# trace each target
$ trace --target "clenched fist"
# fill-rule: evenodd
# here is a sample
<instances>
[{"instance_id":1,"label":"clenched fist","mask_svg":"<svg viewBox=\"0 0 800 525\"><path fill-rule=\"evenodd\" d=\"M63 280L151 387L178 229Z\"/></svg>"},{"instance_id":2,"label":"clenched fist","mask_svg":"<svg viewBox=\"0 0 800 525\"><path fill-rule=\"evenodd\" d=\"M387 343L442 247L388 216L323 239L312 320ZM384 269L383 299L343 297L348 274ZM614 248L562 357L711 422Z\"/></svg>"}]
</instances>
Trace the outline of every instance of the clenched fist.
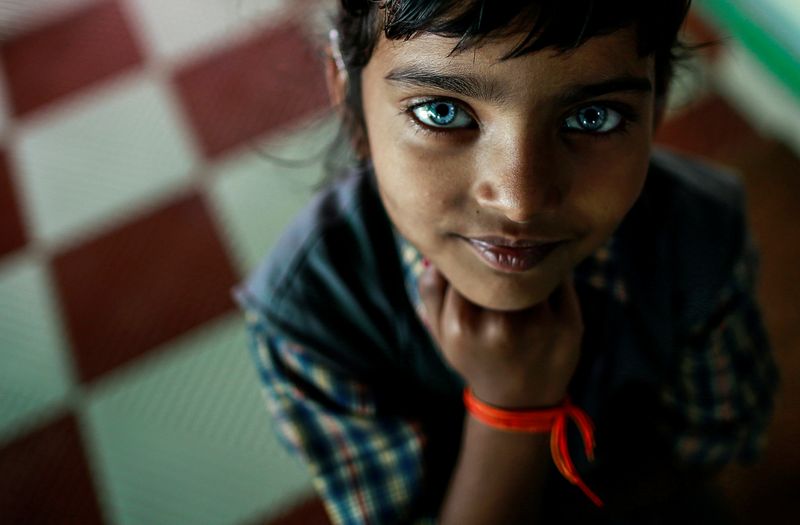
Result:
<instances>
[{"instance_id":1,"label":"clenched fist","mask_svg":"<svg viewBox=\"0 0 800 525\"><path fill-rule=\"evenodd\" d=\"M477 397L486 403L505 408L529 408L555 405L562 401L579 359L583 328L579 303L571 278L560 285L547 300L524 310L510 312L489 310L470 302L455 289L435 267L428 266L418 282L428 327L448 363L461 375Z\"/></svg>"}]
</instances>

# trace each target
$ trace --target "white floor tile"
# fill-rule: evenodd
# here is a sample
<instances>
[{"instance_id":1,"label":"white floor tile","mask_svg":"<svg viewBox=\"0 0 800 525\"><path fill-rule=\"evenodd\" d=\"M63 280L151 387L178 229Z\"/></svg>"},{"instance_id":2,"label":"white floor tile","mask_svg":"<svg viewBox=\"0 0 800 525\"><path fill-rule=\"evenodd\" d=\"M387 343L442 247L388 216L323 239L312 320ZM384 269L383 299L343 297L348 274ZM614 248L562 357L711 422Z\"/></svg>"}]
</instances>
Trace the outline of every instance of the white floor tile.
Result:
<instances>
[{"instance_id":1,"label":"white floor tile","mask_svg":"<svg viewBox=\"0 0 800 525\"><path fill-rule=\"evenodd\" d=\"M262 400L256 371L250 360L241 315L234 314L198 330L116 376L109 377L89 392L89 403L85 418L90 457L106 491L105 498L114 522L121 525L146 523L210 525L239 523L282 505L311 488L305 467L289 456L278 443Z\"/></svg>"},{"instance_id":2,"label":"white floor tile","mask_svg":"<svg viewBox=\"0 0 800 525\"><path fill-rule=\"evenodd\" d=\"M219 216L240 270L245 273L257 265L277 239L291 219L310 198L316 185L323 178L325 171L322 157L333 140L339 122L330 118L312 123L307 129L290 134L263 147L263 151L270 156L302 163L297 166L284 165L257 153L250 153L234 159L221 166L211 191Z\"/></svg>"},{"instance_id":3,"label":"white floor tile","mask_svg":"<svg viewBox=\"0 0 800 525\"><path fill-rule=\"evenodd\" d=\"M56 303L45 268L23 257L3 264L0 270L0 364L0 440L41 417L50 409L63 403L72 384L66 345L64 341Z\"/></svg>"},{"instance_id":4,"label":"white floor tile","mask_svg":"<svg viewBox=\"0 0 800 525\"><path fill-rule=\"evenodd\" d=\"M194 158L188 137L166 88L147 79L138 77L117 85L45 118L38 118L35 123L20 132L16 155L23 196L35 237L44 240L51 240L97 226L102 221L117 218L156 197L162 192L186 183Z\"/></svg>"},{"instance_id":5,"label":"white floor tile","mask_svg":"<svg viewBox=\"0 0 800 525\"><path fill-rule=\"evenodd\" d=\"M175 59L185 54L195 52L200 49L211 47L236 36L240 31L260 25L276 15L287 0L127 0L131 12L135 14L141 31L152 55L161 58Z\"/></svg>"}]
</instances>

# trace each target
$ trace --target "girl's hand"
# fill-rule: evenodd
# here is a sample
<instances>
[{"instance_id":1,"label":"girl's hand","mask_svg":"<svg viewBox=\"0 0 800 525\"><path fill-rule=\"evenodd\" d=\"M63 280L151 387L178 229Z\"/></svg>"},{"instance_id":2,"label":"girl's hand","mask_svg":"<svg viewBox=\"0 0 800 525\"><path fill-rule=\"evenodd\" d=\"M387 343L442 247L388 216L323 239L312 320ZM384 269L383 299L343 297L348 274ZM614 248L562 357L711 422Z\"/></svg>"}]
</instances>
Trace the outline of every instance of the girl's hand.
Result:
<instances>
[{"instance_id":1,"label":"girl's hand","mask_svg":"<svg viewBox=\"0 0 800 525\"><path fill-rule=\"evenodd\" d=\"M470 302L454 289L439 271L430 265L419 280L420 295L425 308L428 327L448 363L461 375L480 400L504 408L548 406L560 403L566 394L568 385L578 363L583 328L579 303L571 278L560 285L546 301L524 310L509 312L488 310Z\"/></svg>"}]
</instances>

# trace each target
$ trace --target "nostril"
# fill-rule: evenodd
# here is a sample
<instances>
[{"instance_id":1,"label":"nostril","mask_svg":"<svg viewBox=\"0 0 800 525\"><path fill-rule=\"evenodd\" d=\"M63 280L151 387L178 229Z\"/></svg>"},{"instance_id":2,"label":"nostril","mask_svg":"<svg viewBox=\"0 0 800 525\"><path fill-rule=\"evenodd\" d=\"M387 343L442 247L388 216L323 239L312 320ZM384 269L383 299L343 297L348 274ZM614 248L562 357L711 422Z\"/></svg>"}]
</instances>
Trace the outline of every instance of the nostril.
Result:
<instances>
[{"instance_id":1,"label":"nostril","mask_svg":"<svg viewBox=\"0 0 800 525\"><path fill-rule=\"evenodd\" d=\"M529 181L523 184L513 184L505 183L493 184L488 181L484 181L476 187L475 195L478 205L482 208L489 209L500 213L513 222L522 223L530 222L534 216L544 211L550 211L557 207L561 201L560 189L551 184L544 185Z\"/></svg>"},{"instance_id":2,"label":"nostril","mask_svg":"<svg viewBox=\"0 0 800 525\"><path fill-rule=\"evenodd\" d=\"M496 199L495 191L490 183L486 182L482 182L478 184L475 192L477 200L482 203L485 202L490 202Z\"/></svg>"}]
</instances>

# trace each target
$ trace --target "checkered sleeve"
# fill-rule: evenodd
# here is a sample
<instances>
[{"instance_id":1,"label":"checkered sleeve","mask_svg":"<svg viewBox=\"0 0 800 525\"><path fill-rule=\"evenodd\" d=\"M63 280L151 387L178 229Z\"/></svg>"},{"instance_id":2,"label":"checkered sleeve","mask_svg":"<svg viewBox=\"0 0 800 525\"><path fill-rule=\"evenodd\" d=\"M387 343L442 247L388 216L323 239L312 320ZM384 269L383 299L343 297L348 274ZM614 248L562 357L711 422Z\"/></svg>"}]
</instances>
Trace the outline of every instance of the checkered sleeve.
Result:
<instances>
[{"instance_id":1,"label":"checkered sleeve","mask_svg":"<svg viewBox=\"0 0 800 525\"><path fill-rule=\"evenodd\" d=\"M756 459L764 445L766 428L772 412L774 396L778 381L778 374L755 299L757 255L752 243L748 242L747 247L734 266L730 280L722 290L712 314L704 321L693 326L683 345L674 381L663 393L663 401L678 417L680 423L674 444L677 457L688 465L716 467L734 461L750 462Z\"/></svg>"},{"instance_id":2,"label":"checkered sleeve","mask_svg":"<svg viewBox=\"0 0 800 525\"><path fill-rule=\"evenodd\" d=\"M329 518L337 524L432 523L433 519L416 516L413 504L422 486L422 454L425 438L419 423L382 413L369 386L321 364L313 351L269 330L257 311L245 309L250 339L250 348L261 378L267 407L273 418L280 441L294 454L302 458L309 468L315 488L323 499Z\"/></svg>"}]
</instances>

